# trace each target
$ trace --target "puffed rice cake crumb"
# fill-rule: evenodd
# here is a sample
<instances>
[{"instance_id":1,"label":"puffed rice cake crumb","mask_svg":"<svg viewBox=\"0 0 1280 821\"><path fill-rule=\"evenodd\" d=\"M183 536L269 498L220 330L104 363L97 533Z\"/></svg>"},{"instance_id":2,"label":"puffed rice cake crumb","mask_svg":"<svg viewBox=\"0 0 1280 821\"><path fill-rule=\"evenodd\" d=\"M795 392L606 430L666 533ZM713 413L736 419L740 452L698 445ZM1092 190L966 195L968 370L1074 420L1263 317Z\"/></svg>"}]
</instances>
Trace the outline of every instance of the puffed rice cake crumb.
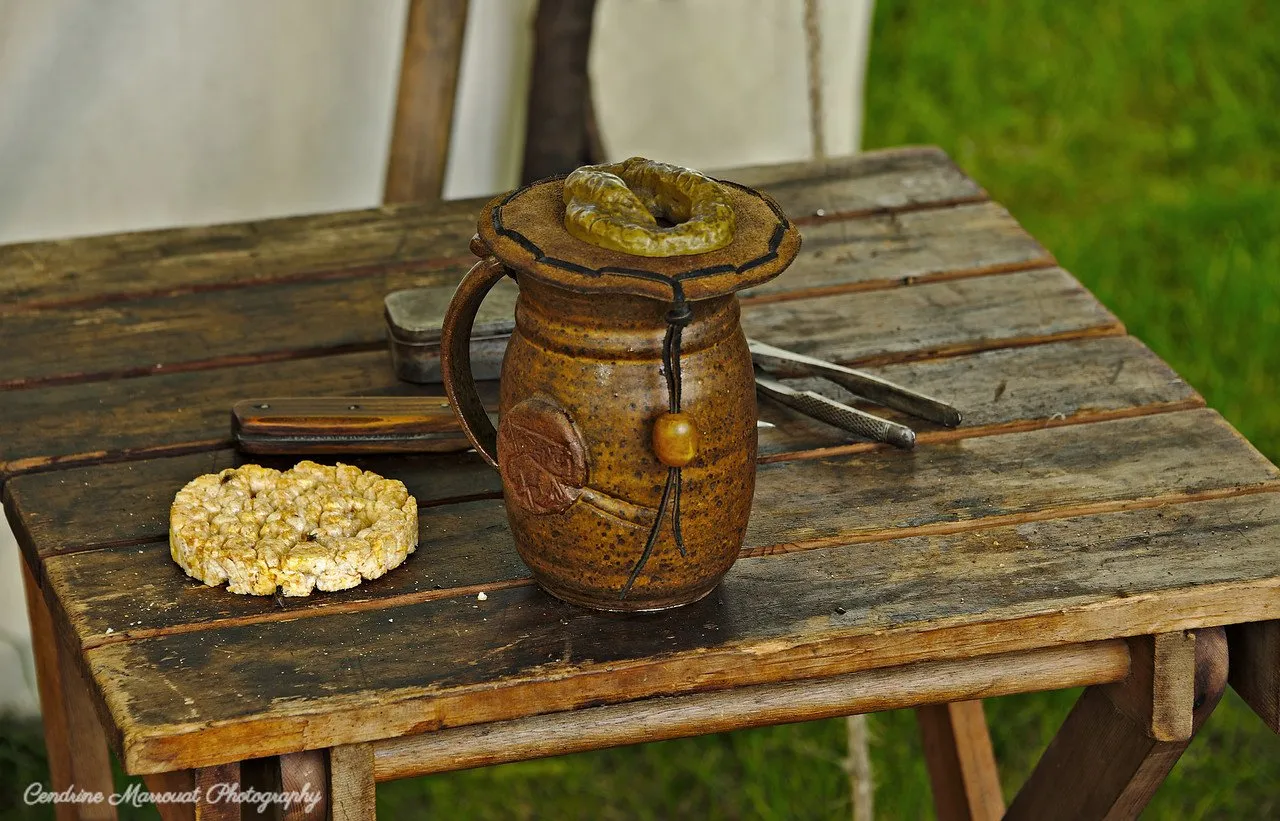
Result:
<instances>
[{"instance_id":1,"label":"puffed rice cake crumb","mask_svg":"<svg viewBox=\"0 0 1280 821\"><path fill-rule=\"evenodd\" d=\"M286 596L306 596L314 590L333 591L354 587L364 579L376 579L400 564L416 549L418 535L417 504L403 483L348 465L326 466L306 460L285 472L250 464L195 478L177 493L170 512L170 544L172 557L188 575L213 587L226 582L230 593L269 595L279 590Z\"/></svg>"}]
</instances>

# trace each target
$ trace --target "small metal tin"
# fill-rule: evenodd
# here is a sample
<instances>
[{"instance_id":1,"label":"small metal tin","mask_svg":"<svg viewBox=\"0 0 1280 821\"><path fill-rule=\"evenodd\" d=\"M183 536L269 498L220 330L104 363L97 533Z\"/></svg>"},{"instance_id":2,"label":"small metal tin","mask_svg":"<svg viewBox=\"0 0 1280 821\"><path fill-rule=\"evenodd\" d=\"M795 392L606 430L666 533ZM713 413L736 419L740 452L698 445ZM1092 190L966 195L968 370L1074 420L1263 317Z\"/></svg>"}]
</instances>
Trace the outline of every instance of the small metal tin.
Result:
<instances>
[{"instance_id":1,"label":"small metal tin","mask_svg":"<svg viewBox=\"0 0 1280 821\"><path fill-rule=\"evenodd\" d=\"M444 315L454 293L454 286L429 286L392 292L384 298L384 313L394 370L399 379L416 383L437 383L441 381L440 360L440 331ZM504 278L493 290L478 312L471 339L471 359L475 380L498 380L508 339L514 327L514 312L518 289L513 281Z\"/></svg>"}]
</instances>

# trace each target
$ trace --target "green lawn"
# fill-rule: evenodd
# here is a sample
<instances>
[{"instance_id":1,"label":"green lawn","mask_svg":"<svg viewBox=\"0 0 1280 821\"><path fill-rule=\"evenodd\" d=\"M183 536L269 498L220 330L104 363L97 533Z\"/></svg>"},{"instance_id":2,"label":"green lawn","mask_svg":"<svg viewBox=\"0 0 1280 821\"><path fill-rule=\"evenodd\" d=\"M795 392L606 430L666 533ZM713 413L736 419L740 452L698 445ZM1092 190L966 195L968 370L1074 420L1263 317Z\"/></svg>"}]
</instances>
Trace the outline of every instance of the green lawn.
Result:
<instances>
[{"instance_id":1,"label":"green lawn","mask_svg":"<svg viewBox=\"0 0 1280 821\"><path fill-rule=\"evenodd\" d=\"M942 145L1144 340L1273 460L1280 460L1280 411L1273 400L1280 359L1280 12L1273 0L995 0L948 3L878 0L870 70L865 143L868 148L917 142ZM841 721L827 721L655 744L386 784L378 790L383 818L800 819L849 817ZM1231 692L1157 795L1147 818L1280 818L1280 743ZM927 818L932 812L912 714L890 713L871 717L880 818ZM1007 791L1024 778L1076 694L1055 692L986 702ZM0 817L15 791L5 781L24 784L42 770L39 739L33 726L0 725Z\"/></svg>"}]
</instances>

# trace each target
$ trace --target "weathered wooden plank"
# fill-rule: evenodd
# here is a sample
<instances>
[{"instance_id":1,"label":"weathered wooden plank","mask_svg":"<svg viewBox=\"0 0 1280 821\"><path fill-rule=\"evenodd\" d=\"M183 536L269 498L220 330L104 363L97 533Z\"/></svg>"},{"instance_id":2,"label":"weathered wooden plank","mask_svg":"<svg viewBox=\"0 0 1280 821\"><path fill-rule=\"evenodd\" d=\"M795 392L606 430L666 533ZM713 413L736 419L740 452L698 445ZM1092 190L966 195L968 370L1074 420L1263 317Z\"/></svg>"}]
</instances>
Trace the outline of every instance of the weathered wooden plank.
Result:
<instances>
[{"instance_id":1,"label":"weathered wooden plank","mask_svg":"<svg viewBox=\"0 0 1280 821\"><path fill-rule=\"evenodd\" d=\"M1280 495L1261 493L1243 497L994 527L943 536L914 536L877 544L746 559L736 564L716 593L699 603L655 616L621 619L562 604L532 586L493 591L485 601L458 598L317 618L243 625L102 645L85 654L117 726L127 768L136 773L238 757L251 747L256 755L362 741L640 698L842 674L927 660L938 661L1106 639L1127 633L1160 633L1274 617L1280 608Z\"/></svg>"},{"instance_id":2,"label":"weathered wooden plank","mask_svg":"<svg viewBox=\"0 0 1280 821\"><path fill-rule=\"evenodd\" d=\"M945 400L961 410L964 417L959 428L950 429L862 401L834 383L818 378L785 379L792 386L813 391L914 427L922 444L970 435L978 428L996 428L1009 431L1198 406L1204 401L1164 363L1133 337L1109 337L994 350L971 355L867 367L865 371ZM867 447L867 443L774 402L760 400L760 418L778 427L760 430L759 445L762 460L768 461L809 448L824 449L826 454Z\"/></svg>"},{"instance_id":3,"label":"weathered wooden plank","mask_svg":"<svg viewBox=\"0 0 1280 821\"><path fill-rule=\"evenodd\" d=\"M53 466L212 447L230 441L228 414L233 402L254 395L304 395L440 393L441 388L401 384L392 373L387 353L371 352L180 373L161 373L142 380L124 380L47 386L18 391L0 391L0 416L11 421L14 433L0 443L0 476ZM812 354L830 359L879 360L918 356L914 344L948 352L999 346L1028 333L1091 335L1119 331L1115 320L1064 272L1037 272L992 278L1012 282L992 286L980 280L919 286L915 288L754 306L744 309L749 323L777 325L768 341L780 343L804 343L799 331L812 316L822 322L823 343L809 346ZM1078 408L1086 408L1105 394L1118 398L1162 390L1161 380L1177 379L1136 341L1127 347L1090 349L1056 348L1026 356L1011 352L973 361L968 371L954 378L943 377L953 366L885 371L890 379L923 379L937 395L951 399L969 414L992 406L987 418L1004 414L1017 390L1041 390L1049 397L1059 387L1092 385L1105 374L1106 381L1080 397ZM1051 317L1033 292L1043 288L1068 295ZM957 298L953 288L963 286L975 304L965 313L940 307ZM833 325L827 302L837 302L846 315ZM814 445L820 445L831 432L821 425ZM1179 401L1186 388L1166 394L1170 401ZM773 452L767 434L762 441L763 453ZM970 388L978 384L991 386L979 394ZM1073 367L1088 370L1077 380ZM983 303L1001 299L1000 308ZM981 314L971 321L955 317Z\"/></svg>"},{"instance_id":4,"label":"weathered wooden plank","mask_svg":"<svg viewBox=\"0 0 1280 821\"><path fill-rule=\"evenodd\" d=\"M196 476L251 462L283 470L300 460L293 457L256 456L226 449L133 463L112 464L32 475L33 483L16 482L5 488L5 504L13 510L11 518L21 546L32 557L40 550L71 551L94 545L127 545L167 538L169 506L176 491ZM420 505L498 495L500 488L495 472L478 458L467 453L410 456L350 455L341 461L411 482L411 490Z\"/></svg>"},{"instance_id":5,"label":"weathered wooden plank","mask_svg":"<svg viewBox=\"0 0 1280 821\"><path fill-rule=\"evenodd\" d=\"M1115 504L1140 504L1142 499L1189 496L1275 482L1280 472L1210 410L1197 410L939 443L907 453L882 450L817 459L781 462L757 473L757 500L748 533L749 544L800 547L847 542L855 533L866 539L884 538L905 527L945 530L958 524L996 517L1023 517L1037 512Z\"/></svg>"},{"instance_id":6,"label":"weathered wooden plank","mask_svg":"<svg viewBox=\"0 0 1280 821\"><path fill-rule=\"evenodd\" d=\"M803 290L814 294L864 290L1055 265L1053 257L1015 221L1003 207L990 202L914 212L882 214L854 220L824 221L802 227L802 252L780 277L744 292L744 297L759 301L771 298L786 298L792 292Z\"/></svg>"},{"instance_id":7,"label":"weathered wooden plank","mask_svg":"<svg viewBox=\"0 0 1280 821\"><path fill-rule=\"evenodd\" d=\"M375 775L380 781L519 760L787 722L882 711L930 702L1072 687L1123 676L1128 667L1126 646L1114 640L1013 654L1002 654L954 661L928 662L837 676L818 682L807 681L746 687L731 691L668 697L542 715L493 724L436 731L379 742L375 746Z\"/></svg>"},{"instance_id":8,"label":"weathered wooden plank","mask_svg":"<svg viewBox=\"0 0 1280 821\"><path fill-rule=\"evenodd\" d=\"M966 440L911 454L880 451L827 459L769 464L760 468L746 550L758 554L889 538L897 535L981 526L983 518L1045 515L1064 508L1134 504L1157 497L1212 493L1280 478L1277 470L1238 440L1211 410ZM516 555L500 499L425 509L420 514L420 549L402 568L352 590L286 601L283 609L270 598L233 595L189 581L171 561L166 542L44 557L47 583L58 595L82 647L169 631L205 629L217 621L285 620L330 609L342 611L400 605L453 595L513 584L525 579L528 573ZM1134 469L1132 453L1142 452L1144 469Z\"/></svg>"},{"instance_id":9,"label":"weathered wooden plank","mask_svg":"<svg viewBox=\"0 0 1280 821\"><path fill-rule=\"evenodd\" d=\"M233 442L230 420L231 406L242 399L272 395L318 396L351 395L390 396L445 395L442 385L416 385L397 380L386 351L369 352L284 361L197 372L158 375L142 380L114 380L43 387L20 391L0 392L0 412L15 428L0 445L0 476L90 462L119 460L229 447ZM482 384L482 397L496 405L496 385Z\"/></svg>"},{"instance_id":10,"label":"weathered wooden plank","mask_svg":"<svg viewBox=\"0 0 1280 821\"><path fill-rule=\"evenodd\" d=\"M189 769L145 775L143 779L148 791L154 795L172 794L175 798L179 793L188 793L194 788L194 772ZM195 814L195 806L191 803L171 801L156 801L154 805L162 821L193 821Z\"/></svg>"},{"instance_id":11,"label":"weathered wooden plank","mask_svg":"<svg viewBox=\"0 0 1280 821\"><path fill-rule=\"evenodd\" d=\"M411 287L437 287L445 298L467 268L463 262L430 271L384 271L353 279L294 282L75 307L17 312L0 324L0 344L24 355L0 361L0 388L29 388L35 385L212 368L328 352L377 348L384 344L383 298L390 291ZM897 321L927 345L935 335L911 320L918 315L937 324L940 314L979 313L965 310L968 297L994 301L981 316L1001 339L1057 333L1114 321L1069 274L1056 269L1016 277L978 278L999 284L982 286L959 281L922 286L914 297L844 294L829 309L849 311L842 319L879 309L908 309ZM888 270L917 271L921 252L910 253L880 270L868 265L828 269L824 261L807 277L781 278L779 287L794 297L816 283L833 284L856 278L863 266L873 277ZM801 301L787 305L755 304L744 310L744 320L773 331L761 337L780 344L804 327L795 323L813 311ZM1003 245L996 232L981 230L970 239L978 250ZM1038 304L1061 296L1061 316L1049 316ZM925 266L946 260L945 246L926 259ZM841 253L821 246L804 256ZM959 211L951 208L940 219L957 222ZM973 259L957 250L958 265ZM1021 309L1015 316L1005 313L1011 306ZM972 325L963 337L972 344ZM815 318L829 322L828 313Z\"/></svg>"},{"instance_id":12,"label":"weathered wooden plank","mask_svg":"<svg viewBox=\"0 0 1280 821\"><path fill-rule=\"evenodd\" d=\"M322 750L312 750L282 755L277 758L280 786L282 792L303 795L307 798L282 811L282 821L323 821L329 817L328 794L321 786L326 784L329 764L326 752Z\"/></svg>"},{"instance_id":13,"label":"weathered wooden plank","mask_svg":"<svg viewBox=\"0 0 1280 821\"><path fill-rule=\"evenodd\" d=\"M457 281L465 270L463 263L430 272L385 271L354 279L277 284L167 297L153 297L90 306L20 312L6 316L0 327L0 343L8 350L21 350L23 355L0 360L0 388L18 388L38 384L198 369L329 352L376 349L384 345L383 298L388 291Z\"/></svg>"},{"instance_id":14,"label":"weathered wooden plank","mask_svg":"<svg viewBox=\"0 0 1280 821\"><path fill-rule=\"evenodd\" d=\"M241 818L240 804L228 799L227 788L231 786L234 794L240 782L241 768L239 760L228 763L221 763L196 769L193 775L195 790L199 798L194 808L195 821L237 821Z\"/></svg>"},{"instance_id":15,"label":"weathered wooden plank","mask_svg":"<svg viewBox=\"0 0 1280 821\"><path fill-rule=\"evenodd\" d=\"M186 577L171 560L167 543L150 543L99 552L70 554L57 559L71 561L56 568L57 590L68 593L71 575L82 581L98 579L67 601L73 630L90 629L86 640L91 644L174 629L201 629L212 622L264 618L290 619L314 614L318 608L339 610L378 609L389 604L454 597L527 584L528 571L515 552L500 502L494 500L428 508L420 511L420 547L404 567L347 591L277 601L271 597L248 597L229 594L222 588L209 588Z\"/></svg>"},{"instance_id":16,"label":"weathered wooden plank","mask_svg":"<svg viewBox=\"0 0 1280 821\"><path fill-rule=\"evenodd\" d=\"M1273 732L1280 733L1280 621L1271 621L1237 625L1227 628L1230 649L1230 684Z\"/></svg>"},{"instance_id":17,"label":"weathered wooden plank","mask_svg":"<svg viewBox=\"0 0 1280 821\"><path fill-rule=\"evenodd\" d=\"M97 303L160 293L178 293L303 278L356 277L395 266L430 267L465 257L482 198L429 205L417 203L362 210L217 225L166 229L0 246L0 313L42 306Z\"/></svg>"},{"instance_id":18,"label":"weathered wooden plank","mask_svg":"<svg viewBox=\"0 0 1280 821\"><path fill-rule=\"evenodd\" d=\"M105 729L94 702L91 683L86 679L86 673L73 654L79 651L70 648L64 639L58 642L59 683L63 699L62 715L65 719L73 777L70 786L92 792L100 792L108 796L115 792L111 758ZM76 817L85 821L115 821L118 816L116 807L105 802L76 806Z\"/></svg>"},{"instance_id":19,"label":"weathered wooden plank","mask_svg":"<svg viewBox=\"0 0 1280 821\"><path fill-rule=\"evenodd\" d=\"M1137 818L1190 742L1190 734L1196 732L1212 712L1225 690L1228 664L1226 641L1220 628L1197 631L1194 651L1193 680L1182 687L1194 702L1192 730L1185 739L1164 742L1150 737L1144 722L1136 721L1107 697L1109 686L1087 688L1010 806L1006 817L1012 821L1046 821L1102 818L1118 821Z\"/></svg>"},{"instance_id":20,"label":"weathered wooden plank","mask_svg":"<svg viewBox=\"0 0 1280 821\"><path fill-rule=\"evenodd\" d=\"M1193 634L1181 632L1133 637L1130 641L1132 663L1130 674L1125 680L1107 688L1107 694L1117 708L1127 715L1152 738L1159 741L1186 741L1192 736L1192 708L1196 642Z\"/></svg>"},{"instance_id":21,"label":"weathered wooden plank","mask_svg":"<svg viewBox=\"0 0 1280 821\"><path fill-rule=\"evenodd\" d=\"M159 293L171 293L300 278L364 276L393 266L426 267L469 257L467 247L483 198L434 204L406 204L366 210L12 245L0 247L0 313L39 305L86 304ZM982 200L985 193L937 148L910 148L871 152L819 165L799 164L728 170L718 175L770 190L788 213L803 217L819 209L832 215Z\"/></svg>"},{"instance_id":22,"label":"weathered wooden plank","mask_svg":"<svg viewBox=\"0 0 1280 821\"><path fill-rule=\"evenodd\" d=\"M238 399L289 392L301 395L411 395L424 389L396 380L386 350L335 356L282 361L188 373L161 374L142 380L120 380L52 386L21 391L0 392L0 414L12 425L0 447L0 473L14 473L91 459L140 456L200 448L226 447L231 444L230 407Z\"/></svg>"},{"instance_id":23,"label":"weathered wooden plank","mask_svg":"<svg viewBox=\"0 0 1280 821\"><path fill-rule=\"evenodd\" d=\"M884 210L907 210L949 203L972 202L986 200L986 192L954 164L941 149L930 146L915 146L873 151L844 157L832 157L818 160L707 172L718 178L731 180L766 191L776 198L790 217L800 221L875 213Z\"/></svg>"},{"instance_id":24,"label":"weathered wooden plank","mask_svg":"<svg viewBox=\"0 0 1280 821\"><path fill-rule=\"evenodd\" d=\"M997 821L1004 815L1004 805L996 762L981 700L963 700L918 707L915 712L921 734L923 751L930 777L933 801L939 821Z\"/></svg>"},{"instance_id":25,"label":"weathered wooden plank","mask_svg":"<svg viewBox=\"0 0 1280 821\"><path fill-rule=\"evenodd\" d=\"M376 813L376 787L374 777L374 761L372 744L362 743L335 747L329 751L330 767L329 792L332 821L372 821Z\"/></svg>"},{"instance_id":26,"label":"weathered wooden plank","mask_svg":"<svg viewBox=\"0 0 1280 821\"><path fill-rule=\"evenodd\" d=\"M1113 335L1122 332L1122 325L1069 274L1061 269L1047 269L997 276L962 279L868 293L845 293L810 299L743 306L742 323L747 335L792 351L849 364L865 365L976 351L1053 340L1062 336Z\"/></svg>"},{"instance_id":27,"label":"weathered wooden plank","mask_svg":"<svg viewBox=\"0 0 1280 821\"><path fill-rule=\"evenodd\" d=\"M48 759L51 789L56 792L77 788L107 794L114 792L110 758L105 735L88 695L83 674L65 659L67 643L61 641L40 588L27 562L22 561L22 571L27 611L32 634L32 646ZM57 804L53 809L59 821L83 817L115 819L115 809L107 804L87 805Z\"/></svg>"},{"instance_id":28,"label":"weathered wooden plank","mask_svg":"<svg viewBox=\"0 0 1280 821\"><path fill-rule=\"evenodd\" d=\"M467 0L411 0L408 8L396 106L383 199L388 202L435 201L442 196L448 156L456 88L462 56L468 6Z\"/></svg>"},{"instance_id":29,"label":"weathered wooden plank","mask_svg":"<svg viewBox=\"0 0 1280 821\"><path fill-rule=\"evenodd\" d=\"M129 381L60 386L0 394L0 403L18 427L0 452L53 454L9 461L11 470L194 450L229 439L228 409L233 402L253 394L385 394L438 393L443 388L402 384L392 376L383 354L367 353L191 374L175 374L148 378L145 392ZM952 431L875 406L862 405L875 412L916 426L925 442L992 426L1015 429L1109 418L1119 415L1194 406L1202 402L1192 389L1135 338L1113 337L998 350L971 355L868 368L869 372L950 401L966 414L960 429ZM146 464L95 467L47 476L18 477L9 484L13 500L24 509L23 525L42 552L88 544L162 537L167 523L167 500L151 498L145 473L156 469L158 486L175 490L194 476L233 465L235 457L225 450L221 458L198 454ZM865 446L858 438L772 402L760 400L760 418L775 427L759 430L759 453L766 460L809 449ZM414 489L421 502L496 490L494 482L476 478L486 472L473 465L465 477L452 475L469 464L468 460L439 461L452 472L446 478ZM844 402L858 403L855 397L825 379L786 380ZM368 462L368 469L400 470L399 461ZM115 447L104 452L100 449L107 430ZM95 493L109 493L115 504L107 505ZM80 410L95 403L100 412L86 415ZM453 481L469 477L479 482L475 487Z\"/></svg>"}]
</instances>

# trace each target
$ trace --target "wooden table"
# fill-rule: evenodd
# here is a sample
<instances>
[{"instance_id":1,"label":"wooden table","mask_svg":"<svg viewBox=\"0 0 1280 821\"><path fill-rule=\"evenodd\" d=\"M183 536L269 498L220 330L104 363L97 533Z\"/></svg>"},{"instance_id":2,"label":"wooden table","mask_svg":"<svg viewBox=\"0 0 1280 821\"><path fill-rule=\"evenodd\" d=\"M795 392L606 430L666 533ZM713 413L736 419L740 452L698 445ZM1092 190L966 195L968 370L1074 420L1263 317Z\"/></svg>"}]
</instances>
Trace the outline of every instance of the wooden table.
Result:
<instances>
[{"instance_id":1,"label":"wooden table","mask_svg":"<svg viewBox=\"0 0 1280 821\"><path fill-rule=\"evenodd\" d=\"M24 552L53 785L109 786L108 747L153 787L234 780L244 759L280 756L274 778L329 772L333 818L370 816L374 781L613 745L907 706L948 705L921 710L942 817L995 817L1003 811L977 698L1091 684L1009 811L1010 818L1132 817L1145 803L1225 688L1225 627L1280 618L1280 474L937 149L907 148L815 165L747 169L728 175L771 191L802 226L805 247L791 271L743 299L747 334L786 348L861 367L956 403L967 417L956 431L923 425L914 453L872 446L762 400L758 490L745 554L711 598L673 613L633 618L605 617L557 602L536 588L513 551L494 474L472 455L358 458L358 464L405 481L421 503L421 547L402 568L353 590L286 601L232 595L189 581L168 558L167 505L193 476L247 461L229 446L229 406L253 395L414 394L425 389L396 382L383 341L382 296L410 285L450 289L465 269L477 202L414 206L0 248L0 408L5 507ZM1231 676L1247 699L1276 727L1278 641L1274 623L1232 628ZM199 818L235 813L228 804L199 804Z\"/></svg>"}]
</instances>

